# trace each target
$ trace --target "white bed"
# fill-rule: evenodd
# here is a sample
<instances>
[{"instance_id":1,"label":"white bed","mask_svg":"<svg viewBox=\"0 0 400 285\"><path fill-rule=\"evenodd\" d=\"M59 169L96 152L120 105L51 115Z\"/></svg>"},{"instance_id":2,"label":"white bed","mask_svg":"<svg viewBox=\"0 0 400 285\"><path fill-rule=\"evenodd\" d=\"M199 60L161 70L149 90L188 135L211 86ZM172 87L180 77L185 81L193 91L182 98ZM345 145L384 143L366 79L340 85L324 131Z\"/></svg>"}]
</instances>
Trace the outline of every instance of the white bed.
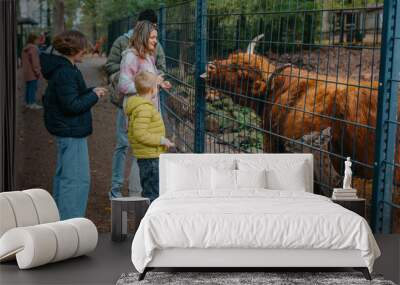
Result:
<instances>
[{"instance_id":1,"label":"white bed","mask_svg":"<svg viewBox=\"0 0 400 285\"><path fill-rule=\"evenodd\" d=\"M313 169L312 154L165 154L160 157L160 197L152 203L141 223L132 243L132 261L136 269L142 273L141 280L147 270L157 267L327 267L349 267L360 268L368 279L372 269L374 261L381 254L367 222L360 216L332 202L328 198L313 194ZM262 188L258 187L258 181L265 176L269 184ZM230 183L229 175L235 175L235 188ZM196 175L192 177L189 172L196 168ZM278 187L286 187L284 191Z\"/></svg>"}]
</instances>

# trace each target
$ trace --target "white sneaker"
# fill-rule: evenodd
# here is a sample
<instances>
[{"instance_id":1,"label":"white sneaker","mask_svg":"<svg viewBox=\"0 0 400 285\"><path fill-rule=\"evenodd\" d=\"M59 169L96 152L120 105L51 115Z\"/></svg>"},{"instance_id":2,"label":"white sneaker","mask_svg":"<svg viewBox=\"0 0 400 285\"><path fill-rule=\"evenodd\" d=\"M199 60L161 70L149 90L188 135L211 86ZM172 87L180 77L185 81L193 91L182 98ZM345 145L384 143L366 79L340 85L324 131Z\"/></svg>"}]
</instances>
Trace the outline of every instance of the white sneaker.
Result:
<instances>
[{"instance_id":1,"label":"white sneaker","mask_svg":"<svg viewBox=\"0 0 400 285\"><path fill-rule=\"evenodd\" d=\"M34 109L42 109L43 107L42 106L35 103L31 105L31 108Z\"/></svg>"}]
</instances>

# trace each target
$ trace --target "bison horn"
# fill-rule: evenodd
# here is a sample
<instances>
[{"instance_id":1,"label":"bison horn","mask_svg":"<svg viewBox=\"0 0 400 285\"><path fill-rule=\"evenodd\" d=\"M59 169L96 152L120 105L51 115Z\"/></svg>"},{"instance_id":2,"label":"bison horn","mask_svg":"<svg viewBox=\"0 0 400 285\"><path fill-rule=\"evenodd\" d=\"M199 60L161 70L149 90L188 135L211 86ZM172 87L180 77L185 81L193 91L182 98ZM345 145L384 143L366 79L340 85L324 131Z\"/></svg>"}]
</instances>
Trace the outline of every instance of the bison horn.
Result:
<instances>
[{"instance_id":1,"label":"bison horn","mask_svg":"<svg viewBox=\"0 0 400 285\"><path fill-rule=\"evenodd\" d=\"M212 69L214 70L216 67L213 61L210 61L206 64L205 68L205 72L199 76L204 79L208 78L208 72Z\"/></svg>"},{"instance_id":2,"label":"bison horn","mask_svg":"<svg viewBox=\"0 0 400 285\"><path fill-rule=\"evenodd\" d=\"M247 53L249 54L253 54L254 52L255 47L259 40L263 38L264 36L264 34L260 34L251 41L247 48Z\"/></svg>"}]
</instances>

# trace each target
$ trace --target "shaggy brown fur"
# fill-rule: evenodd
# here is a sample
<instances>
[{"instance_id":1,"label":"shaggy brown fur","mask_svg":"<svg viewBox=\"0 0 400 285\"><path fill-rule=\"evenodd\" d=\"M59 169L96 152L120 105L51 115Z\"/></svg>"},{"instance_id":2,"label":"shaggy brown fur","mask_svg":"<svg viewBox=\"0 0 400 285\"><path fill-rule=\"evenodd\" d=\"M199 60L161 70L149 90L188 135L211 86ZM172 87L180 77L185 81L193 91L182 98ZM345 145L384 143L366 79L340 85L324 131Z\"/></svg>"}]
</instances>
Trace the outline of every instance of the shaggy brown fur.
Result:
<instances>
[{"instance_id":1,"label":"shaggy brown fur","mask_svg":"<svg viewBox=\"0 0 400 285\"><path fill-rule=\"evenodd\" d=\"M237 103L254 108L257 111L262 112L264 127L267 133L264 143L264 152L278 151L282 141L268 133L278 134L287 138L296 139L314 131L320 131L328 127L332 127L332 136L333 152L345 157L350 156L355 160L369 165L373 164L374 156L376 115L378 94L378 82L360 82L313 73L306 70L293 67L288 67L273 77L271 81L270 95L260 103L261 96L266 93L268 79L277 67L265 57L246 53L236 53L223 60L216 60L207 66L207 78L212 86L223 89L224 93L230 94ZM368 168L355 166L355 174L367 178L372 178L372 170ZM334 167L339 170L342 162L338 159L333 159ZM400 161L400 150L396 151L396 161ZM396 181L400 182L400 171L396 172Z\"/></svg>"}]
</instances>

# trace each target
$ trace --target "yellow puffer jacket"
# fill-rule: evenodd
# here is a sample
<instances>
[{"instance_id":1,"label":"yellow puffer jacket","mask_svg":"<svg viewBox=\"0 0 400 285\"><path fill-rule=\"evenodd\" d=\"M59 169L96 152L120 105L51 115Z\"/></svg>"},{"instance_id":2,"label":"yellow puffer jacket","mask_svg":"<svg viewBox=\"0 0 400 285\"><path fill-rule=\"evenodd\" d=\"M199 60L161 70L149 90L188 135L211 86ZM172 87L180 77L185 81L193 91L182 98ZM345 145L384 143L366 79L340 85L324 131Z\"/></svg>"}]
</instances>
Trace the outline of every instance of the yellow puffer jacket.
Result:
<instances>
[{"instance_id":1,"label":"yellow puffer jacket","mask_svg":"<svg viewBox=\"0 0 400 285\"><path fill-rule=\"evenodd\" d=\"M131 96L126 103L125 108L125 113L128 117L129 121L128 130L128 137L135 157L139 159L143 159L158 158L160 154L165 152L166 148L160 144L161 137L165 137L165 127L160 114L154 106L152 102L140 96Z\"/></svg>"}]
</instances>

